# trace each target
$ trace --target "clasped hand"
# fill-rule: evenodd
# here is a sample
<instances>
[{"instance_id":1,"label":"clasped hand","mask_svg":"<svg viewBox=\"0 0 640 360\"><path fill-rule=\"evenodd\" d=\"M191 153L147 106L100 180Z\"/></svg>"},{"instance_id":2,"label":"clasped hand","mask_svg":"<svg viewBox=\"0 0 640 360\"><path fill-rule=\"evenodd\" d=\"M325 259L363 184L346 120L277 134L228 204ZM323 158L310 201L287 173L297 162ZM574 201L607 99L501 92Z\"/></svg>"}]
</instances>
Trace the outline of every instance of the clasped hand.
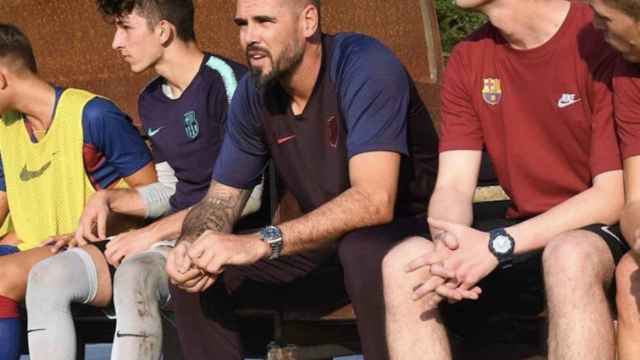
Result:
<instances>
[{"instance_id":1,"label":"clasped hand","mask_svg":"<svg viewBox=\"0 0 640 360\"><path fill-rule=\"evenodd\" d=\"M489 234L463 225L451 223L445 221L429 218L428 222L434 233L434 250L418 257L408 263L405 270L409 273L428 267L430 275L423 283L414 288L412 296L414 300L426 299L427 306L434 307L444 299L452 303L465 299L472 300L477 300L483 291L477 286L478 282L494 270L498 266L498 261L490 252L488 248Z\"/></svg>"},{"instance_id":2,"label":"clasped hand","mask_svg":"<svg viewBox=\"0 0 640 360\"><path fill-rule=\"evenodd\" d=\"M251 265L269 256L271 251L270 246L260 239L259 234L241 235L228 234L210 231L206 231L192 243L185 240L179 241L175 248L170 252L167 261L166 270L170 277L172 283L188 292L201 292L209 288L223 272L226 266L234 266Z\"/></svg>"}]
</instances>

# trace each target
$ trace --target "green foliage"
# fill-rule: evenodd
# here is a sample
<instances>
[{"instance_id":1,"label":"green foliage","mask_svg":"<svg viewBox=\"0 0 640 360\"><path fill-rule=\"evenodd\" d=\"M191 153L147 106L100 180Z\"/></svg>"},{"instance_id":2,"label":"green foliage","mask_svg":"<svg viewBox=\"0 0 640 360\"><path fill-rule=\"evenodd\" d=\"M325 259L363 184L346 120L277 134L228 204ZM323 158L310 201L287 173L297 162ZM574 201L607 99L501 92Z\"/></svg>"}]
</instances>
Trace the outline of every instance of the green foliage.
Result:
<instances>
[{"instance_id":1,"label":"green foliage","mask_svg":"<svg viewBox=\"0 0 640 360\"><path fill-rule=\"evenodd\" d=\"M451 51L454 45L480 26L485 23L486 19L480 14L459 9L455 4L453 0L436 0L437 13L444 53L447 54Z\"/></svg>"}]
</instances>

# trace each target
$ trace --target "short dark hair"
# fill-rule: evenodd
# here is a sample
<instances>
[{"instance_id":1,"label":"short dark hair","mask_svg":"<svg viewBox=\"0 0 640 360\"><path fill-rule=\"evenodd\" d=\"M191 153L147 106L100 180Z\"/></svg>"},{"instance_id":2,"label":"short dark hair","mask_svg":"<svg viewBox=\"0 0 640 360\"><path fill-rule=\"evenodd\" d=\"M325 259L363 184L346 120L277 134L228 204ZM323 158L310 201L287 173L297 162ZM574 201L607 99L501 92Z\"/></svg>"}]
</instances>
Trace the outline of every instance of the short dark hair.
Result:
<instances>
[{"instance_id":1,"label":"short dark hair","mask_svg":"<svg viewBox=\"0 0 640 360\"><path fill-rule=\"evenodd\" d=\"M176 28L178 38L184 41L195 41L194 20L194 6L192 0L96 0L100 12L107 18L116 18L128 15L137 8L150 25L154 25L161 20L165 20L173 24Z\"/></svg>"},{"instance_id":2,"label":"short dark hair","mask_svg":"<svg viewBox=\"0 0 640 360\"><path fill-rule=\"evenodd\" d=\"M10 24L0 23L0 59L9 59L20 64L24 68L34 73L37 73L37 65L30 41L22 31L17 26Z\"/></svg>"},{"instance_id":3,"label":"short dark hair","mask_svg":"<svg viewBox=\"0 0 640 360\"><path fill-rule=\"evenodd\" d=\"M637 21L640 21L640 0L606 0L603 2L607 3L620 10L627 15Z\"/></svg>"},{"instance_id":4,"label":"short dark hair","mask_svg":"<svg viewBox=\"0 0 640 360\"><path fill-rule=\"evenodd\" d=\"M310 4L315 6L318 10L319 12L321 8L321 0L306 0L305 2L306 4L304 5L306 5Z\"/></svg>"}]
</instances>

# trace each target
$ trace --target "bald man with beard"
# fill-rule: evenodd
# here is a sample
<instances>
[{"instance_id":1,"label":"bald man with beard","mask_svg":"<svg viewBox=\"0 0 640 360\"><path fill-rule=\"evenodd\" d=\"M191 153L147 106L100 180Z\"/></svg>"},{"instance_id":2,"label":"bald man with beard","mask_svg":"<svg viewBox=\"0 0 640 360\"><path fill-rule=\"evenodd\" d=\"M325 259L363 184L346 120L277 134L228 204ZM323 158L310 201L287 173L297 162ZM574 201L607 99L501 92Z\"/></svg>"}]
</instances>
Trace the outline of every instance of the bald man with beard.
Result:
<instances>
[{"instance_id":1,"label":"bald man with beard","mask_svg":"<svg viewBox=\"0 0 640 360\"><path fill-rule=\"evenodd\" d=\"M208 194L186 217L180 239L168 258L167 270L176 287L172 293L175 301L180 338L188 359L242 359L243 351L232 313L235 305L248 303L260 305L338 303L346 301L344 290L355 307L364 356L368 359L387 359L381 265L382 258L395 243L408 236L426 234L425 207L433 188L437 163L437 136L428 113L408 73L393 53L378 41L365 35L350 33L327 35L320 31L320 1L268 0L238 0L235 19L251 73L240 82L228 114L227 129ZM303 212L302 217L243 236L230 233L243 205L269 159L273 161L281 179L298 201ZM320 289L314 281L332 264L340 263L342 272L328 274L334 284ZM314 291L293 291L297 285Z\"/></svg>"}]
</instances>

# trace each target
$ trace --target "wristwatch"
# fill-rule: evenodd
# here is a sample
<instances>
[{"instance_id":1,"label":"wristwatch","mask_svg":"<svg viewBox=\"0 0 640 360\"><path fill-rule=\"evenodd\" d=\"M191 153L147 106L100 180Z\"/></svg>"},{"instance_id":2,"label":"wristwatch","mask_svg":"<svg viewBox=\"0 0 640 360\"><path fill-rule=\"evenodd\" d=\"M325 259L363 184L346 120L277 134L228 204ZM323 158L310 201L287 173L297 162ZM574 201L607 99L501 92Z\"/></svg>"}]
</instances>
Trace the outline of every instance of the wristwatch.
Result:
<instances>
[{"instance_id":1,"label":"wristwatch","mask_svg":"<svg viewBox=\"0 0 640 360\"><path fill-rule=\"evenodd\" d=\"M490 252L498 259L500 268L505 269L512 266L513 256L515 246L515 242L512 236L507 233L503 227L489 231L490 237L488 246Z\"/></svg>"},{"instance_id":2,"label":"wristwatch","mask_svg":"<svg viewBox=\"0 0 640 360\"><path fill-rule=\"evenodd\" d=\"M281 230L278 227L270 225L271 226L267 226L260 230L260 235L262 240L268 244L271 248L271 254L269 257L270 260L278 258L281 254L283 249L283 238Z\"/></svg>"}]
</instances>

